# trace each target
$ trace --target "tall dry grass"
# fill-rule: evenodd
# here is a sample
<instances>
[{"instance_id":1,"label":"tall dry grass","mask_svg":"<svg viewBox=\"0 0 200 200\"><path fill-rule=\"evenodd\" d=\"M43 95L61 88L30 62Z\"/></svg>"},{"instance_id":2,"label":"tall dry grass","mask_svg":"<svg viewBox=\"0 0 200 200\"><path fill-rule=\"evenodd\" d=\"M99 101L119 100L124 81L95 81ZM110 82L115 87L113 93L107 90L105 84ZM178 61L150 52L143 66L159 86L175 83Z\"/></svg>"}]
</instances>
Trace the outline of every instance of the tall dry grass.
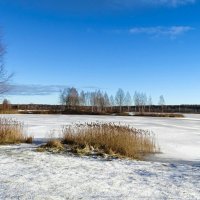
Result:
<instances>
[{"instance_id":1,"label":"tall dry grass","mask_svg":"<svg viewBox=\"0 0 200 200\"><path fill-rule=\"evenodd\" d=\"M0 118L0 144L10 144L21 143L25 142L28 143L32 143L32 137L26 137L23 132L24 127L23 124L23 123L16 121L12 119L2 118Z\"/></svg>"},{"instance_id":2,"label":"tall dry grass","mask_svg":"<svg viewBox=\"0 0 200 200\"><path fill-rule=\"evenodd\" d=\"M156 152L157 150L154 139L153 135L148 131L141 130L135 129L129 126L111 123L87 123L83 124L77 124L63 127L63 141L65 144L78 145L83 148L88 145L93 147L94 149L98 149L102 150L106 153L111 154L116 154L127 157L134 158L140 158L145 155Z\"/></svg>"}]
</instances>

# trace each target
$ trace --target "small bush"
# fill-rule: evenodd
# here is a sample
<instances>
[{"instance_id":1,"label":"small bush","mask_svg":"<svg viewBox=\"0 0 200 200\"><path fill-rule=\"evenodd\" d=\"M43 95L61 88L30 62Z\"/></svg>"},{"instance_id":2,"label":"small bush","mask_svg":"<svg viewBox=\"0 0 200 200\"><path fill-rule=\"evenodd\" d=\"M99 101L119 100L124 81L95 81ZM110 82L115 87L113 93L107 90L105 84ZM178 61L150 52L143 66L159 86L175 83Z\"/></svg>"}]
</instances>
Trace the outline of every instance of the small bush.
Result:
<instances>
[{"instance_id":1,"label":"small bush","mask_svg":"<svg viewBox=\"0 0 200 200\"><path fill-rule=\"evenodd\" d=\"M78 145L78 149L84 148L87 146L97 149L104 152L108 154L116 154L122 156L138 159L147 154L155 153L157 149L153 137L149 131L140 130L132 128L128 126L123 125L123 126L112 123L87 123L83 124L77 124L73 126L65 126L63 129L63 143L71 145Z\"/></svg>"},{"instance_id":2,"label":"small bush","mask_svg":"<svg viewBox=\"0 0 200 200\"><path fill-rule=\"evenodd\" d=\"M56 139L51 139L44 145L39 146L36 150L38 152L43 152L47 151L53 153L57 153L63 151L64 149L63 145L60 140Z\"/></svg>"},{"instance_id":3,"label":"small bush","mask_svg":"<svg viewBox=\"0 0 200 200\"><path fill-rule=\"evenodd\" d=\"M12 119L2 118L0 118L0 144L11 144L27 142L28 143L32 143L33 138L31 137L26 137L23 133L23 124L20 122L16 121Z\"/></svg>"},{"instance_id":4,"label":"small bush","mask_svg":"<svg viewBox=\"0 0 200 200\"><path fill-rule=\"evenodd\" d=\"M49 148L53 148L62 149L63 147L62 143L60 143L62 142L56 139L52 139L50 140L49 140L45 146Z\"/></svg>"},{"instance_id":5,"label":"small bush","mask_svg":"<svg viewBox=\"0 0 200 200\"><path fill-rule=\"evenodd\" d=\"M34 137L30 136L26 138L25 139L25 143L30 144L34 143L33 142L33 138Z\"/></svg>"}]
</instances>

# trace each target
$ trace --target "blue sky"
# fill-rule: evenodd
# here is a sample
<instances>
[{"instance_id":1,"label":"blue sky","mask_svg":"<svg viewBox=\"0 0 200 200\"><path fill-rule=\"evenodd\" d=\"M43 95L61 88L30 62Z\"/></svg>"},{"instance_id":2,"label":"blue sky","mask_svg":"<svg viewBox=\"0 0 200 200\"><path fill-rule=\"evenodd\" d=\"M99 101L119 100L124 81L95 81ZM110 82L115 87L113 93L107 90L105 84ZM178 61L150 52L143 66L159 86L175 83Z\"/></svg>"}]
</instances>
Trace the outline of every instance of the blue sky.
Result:
<instances>
[{"instance_id":1,"label":"blue sky","mask_svg":"<svg viewBox=\"0 0 200 200\"><path fill-rule=\"evenodd\" d=\"M69 86L74 86L80 89L89 90L102 89L113 95L119 87L133 94L135 90L145 92L152 97L155 105L158 101L158 97L163 93L167 104L198 104L200 100L199 86L200 82L200 59L199 55L200 49L200 2L196 0L75 0L39 0L0 0L0 24L3 40L7 47L7 53L5 57L6 70L16 73L11 83L16 87L6 96L13 103L59 103L59 90Z\"/></svg>"}]
</instances>

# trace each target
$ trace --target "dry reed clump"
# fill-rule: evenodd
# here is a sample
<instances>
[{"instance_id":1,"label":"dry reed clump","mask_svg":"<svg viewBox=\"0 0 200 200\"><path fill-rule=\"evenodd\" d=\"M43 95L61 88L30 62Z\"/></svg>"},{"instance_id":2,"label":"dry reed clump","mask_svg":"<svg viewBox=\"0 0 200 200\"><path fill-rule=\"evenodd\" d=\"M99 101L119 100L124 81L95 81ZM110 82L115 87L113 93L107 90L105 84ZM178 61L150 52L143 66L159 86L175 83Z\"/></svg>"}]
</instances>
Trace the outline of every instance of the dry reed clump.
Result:
<instances>
[{"instance_id":1,"label":"dry reed clump","mask_svg":"<svg viewBox=\"0 0 200 200\"><path fill-rule=\"evenodd\" d=\"M23 133L23 123L16 121L12 119L2 118L0 118L0 144L8 144L23 143L32 143L33 138L31 137L26 137Z\"/></svg>"},{"instance_id":2,"label":"dry reed clump","mask_svg":"<svg viewBox=\"0 0 200 200\"><path fill-rule=\"evenodd\" d=\"M137 113L133 116L137 116L152 117L161 117L176 118L184 118L184 115L179 113L150 113L144 112L146 113Z\"/></svg>"},{"instance_id":3,"label":"dry reed clump","mask_svg":"<svg viewBox=\"0 0 200 200\"><path fill-rule=\"evenodd\" d=\"M26 137L24 142L28 144L32 144L33 142L33 137L31 136L27 137Z\"/></svg>"},{"instance_id":4,"label":"dry reed clump","mask_svg":"<svg viewBox=\"0 0 200 200\"><path fill-rule=\"evenodd\" d=\"M50 140L49 140L45 146L49 148L53 148L62 149L63 147L62 143L60 143L62 142L56 139L52 139Z\"/></svg>"},{"instance_id":5,"label":"dry reed clump","mask_svg":"<svg viewBox=\"0 0 200 200\"><path fill-rule=\"evenodd\" d=\"M64 150L64 147L60 140L56 139L51 139L44 145L42 145L36 149L37 152L41 152L48 151L53 153L57 153Z\"/></svg>"},{"instance_id":6,"label":"dry reed clump","mask_svg":"<svg viewBox=\"0 0 200 200\"><path fill-rule=\"evenodd\" d=\"M97 123L93 123L77 124L63 127L63 143L71 145L78 145L78 147L83 149L87 146L91 147L97 150L102 151L107 154L116 154L122 156L139 159L143 156L151 153L155 153L157 149L155 143L154 138L149 131L140 130L133 128L129 126L111 123L99 123L95 122Z\"/></svg>"}]
</instances>

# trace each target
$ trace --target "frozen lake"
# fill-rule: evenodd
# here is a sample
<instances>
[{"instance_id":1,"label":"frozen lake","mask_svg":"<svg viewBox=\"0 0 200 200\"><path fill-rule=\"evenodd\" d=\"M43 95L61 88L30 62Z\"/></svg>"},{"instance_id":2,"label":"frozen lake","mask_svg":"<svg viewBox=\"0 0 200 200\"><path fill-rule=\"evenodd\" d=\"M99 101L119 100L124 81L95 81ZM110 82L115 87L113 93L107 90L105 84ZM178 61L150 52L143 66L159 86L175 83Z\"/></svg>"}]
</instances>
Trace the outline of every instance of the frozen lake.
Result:
<instances>
[{"instance_id":1,"label":"frozen lake","mask_svg":"<svg viewBox=\"0 0 200 200\"><path fill-rule=\"evenodd\" d=\"M67 124L89 122L93 121L108 122L112 122L130 125L136 128L143 129L147 129L154 132L157 143L158 143L162 153L155 156L154 155L154 159L172 160L173 159L177 161L193 161L200 162L200 115L185 114L185 118L162 118L140 117L136 117L128 116L130 117L108 116L67 115L17 115L2 115L5 117L9 117L14 118L22 122L24 122L25 126L26 133L35 137L33 138L45 138L49 137L49 134L53 131L55 136L59 137L61 133L62 126Z\"/></svg>"},{"instance_id":2,"label":"frozen lake","mask_svg":"<svg viewBox=\"0 0 200 200\"><path fill-rule=\"evenodd\" d=\"M40 200L38 199L51 200L82 199L105 199L103 200L117 199L121 200L126 199L144 200L155 199L161 200L174 199L188 200L189 199L200 200L200 150L199 146L200 138L200 115L186 115L185 119L133 117L91 116L57 115L4 115L4 117L11 117L24 122L27 134L31 134L38 138L46 138L53 129L58 137L63 125L78 122L97 121L112 122L128 124L137 128L152 130L155 134L158 142L163 153L151 158L155 161L111 160L113 161L104 161L100 159L52 154L47 152L41 153L35 151L38 145L34 144L11 145L0 146L0 199L5 200L15 199L26 200Z\"/></svg>"}]
</instances>

